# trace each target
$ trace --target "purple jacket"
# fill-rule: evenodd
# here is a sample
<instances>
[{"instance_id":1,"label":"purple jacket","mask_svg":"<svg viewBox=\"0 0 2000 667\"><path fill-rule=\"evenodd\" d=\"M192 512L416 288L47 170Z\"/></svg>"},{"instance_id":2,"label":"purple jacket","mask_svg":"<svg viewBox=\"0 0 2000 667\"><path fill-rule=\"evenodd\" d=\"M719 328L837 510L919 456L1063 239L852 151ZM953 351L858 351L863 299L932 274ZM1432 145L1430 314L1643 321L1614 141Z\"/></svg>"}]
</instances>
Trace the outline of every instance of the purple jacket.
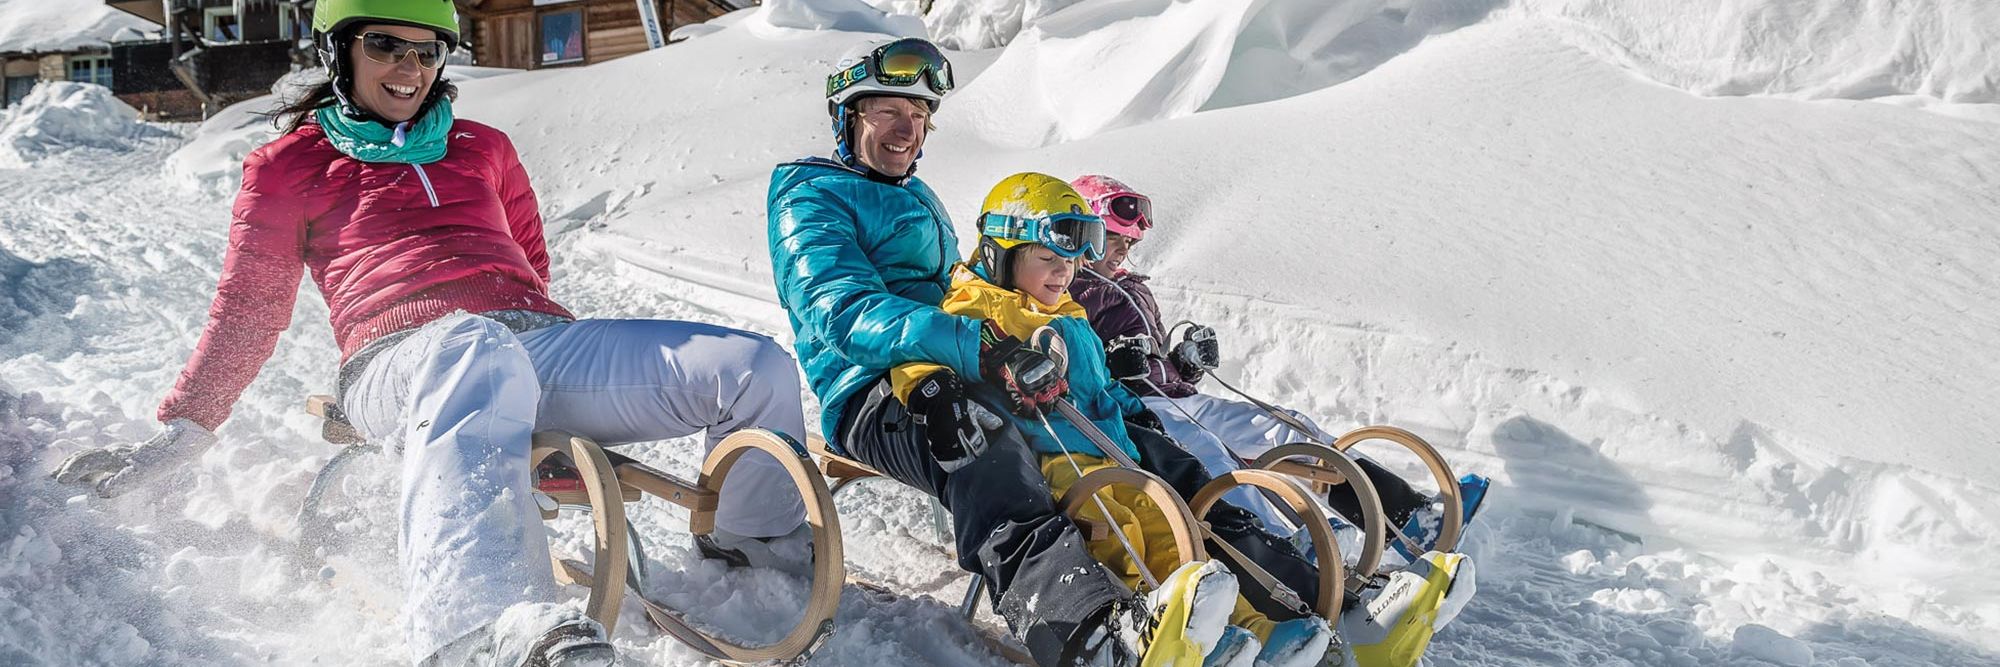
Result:
<instances>
[{"instance_id":1,"label":"purple jacket","mask_svg":"<svg viewBox=\"0 0 2000 667\"><path fill-rule=\"evenodd\" d=\"M1137 382L1128 382L1127 387L1140 396L1162 396L1181 399L1198 392L1164 356L1168 349L1168 327L1163 324L1153 295L1145 283L1147 276L1122 270L1109 279L1088 268L1081 268L1070 289L1072 297L1086 309L1090 326L1107 344L1115 338L1144 334L1153 338L1159 357L1149 361L1151 386Z\"/></svg>"}]
</instances>

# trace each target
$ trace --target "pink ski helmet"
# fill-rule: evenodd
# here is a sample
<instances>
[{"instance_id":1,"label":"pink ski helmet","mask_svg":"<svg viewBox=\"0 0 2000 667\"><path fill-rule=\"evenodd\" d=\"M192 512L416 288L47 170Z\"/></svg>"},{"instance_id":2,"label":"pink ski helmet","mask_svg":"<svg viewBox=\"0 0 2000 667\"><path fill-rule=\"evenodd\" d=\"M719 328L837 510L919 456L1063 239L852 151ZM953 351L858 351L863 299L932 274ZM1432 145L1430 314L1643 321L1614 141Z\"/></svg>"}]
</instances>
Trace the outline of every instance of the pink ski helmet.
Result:
<instances>
[{"instance_id":1,"label":"pink ski helmet","mask_svg":"<svg viewBox=\"0 0 2000 667\"><path fill-rule=\"evenodd\" d=\"M1153 224L1153 218L1150 199L1114 178L1102 175L1085 175L1074 180L1070 183L1088 203L1095 214L1104 220L1106 231L1139 240Z\"/></svg>"}]
</instances>

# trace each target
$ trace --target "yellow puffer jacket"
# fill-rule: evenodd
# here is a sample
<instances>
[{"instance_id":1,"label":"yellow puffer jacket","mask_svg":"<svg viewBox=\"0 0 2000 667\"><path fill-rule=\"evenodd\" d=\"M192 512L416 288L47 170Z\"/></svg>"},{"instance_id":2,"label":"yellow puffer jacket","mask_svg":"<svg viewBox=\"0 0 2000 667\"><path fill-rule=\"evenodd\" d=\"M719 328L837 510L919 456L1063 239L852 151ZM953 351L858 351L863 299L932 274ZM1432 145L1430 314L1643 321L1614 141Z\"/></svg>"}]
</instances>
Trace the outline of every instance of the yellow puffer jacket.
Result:
<instances>
[{"instance_id":1,"label":"yellow puffer jacket","mask_svg":"<svg viewBox=\"0 0 2000 667\"><path fill-rule=\"evenodd\" d=\"M1146 409L1139 399L1121 384L1110 379L1105 364L1103 344L1087 323L1085 310L1066 294L1053 306L1047 306L1025 293L996 286L978 277L971 269L961 264L952 269L952 285L940 306L948 314L992 321L1007 334L1025 341L1044 325L1055 329L1065 344L1069 362L1066 376L1070 389L1066 397L1081 414L1136 461L1141 456L1132 444L1123 420ZM1104 455L1088 438L1065 419L1053 416L1047 421L1006 414L1033 449L1042 454L1074 453L1095 456ZM906 403L917 381L946 367L925 361L897 365L889 374L895 396ZM979 382L981 378L962 378L969 383Z\"/></svg>"}]
</instances>

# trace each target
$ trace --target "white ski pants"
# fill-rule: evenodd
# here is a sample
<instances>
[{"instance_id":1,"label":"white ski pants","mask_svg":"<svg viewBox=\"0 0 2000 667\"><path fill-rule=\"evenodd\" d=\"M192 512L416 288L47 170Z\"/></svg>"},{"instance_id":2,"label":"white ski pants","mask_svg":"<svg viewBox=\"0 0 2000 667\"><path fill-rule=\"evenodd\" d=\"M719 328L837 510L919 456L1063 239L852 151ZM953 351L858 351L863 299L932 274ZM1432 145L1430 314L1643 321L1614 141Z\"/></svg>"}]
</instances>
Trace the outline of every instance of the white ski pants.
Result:
<instances>
[{"instance_id":1,"label":"white ski pants","mask_svg":"<svg viewBox=\"0 0 2000 667\"><path fill-rule=\"evenodd\" d=\"M342 401L345 413L365 438L402 451L399 558L406 585L405 615L411 652L419 662L446 644L492 622L514 603L550 603L562 598L550 573L546 534L530 492L529 453L532 432L544 429L569 431L607 445L670 439L705 430L709 449L734 430L761 427L803 439L805 431L797 366L781 345L756 334L701 323L643 320L580 320L517 334L490 318L460 313L433 322L376 355L353 381ZM734 467L720 496L718 528L752 538L784 535L803 522L803 503L783 469L767 456L751 455Z\"/></svg>"},{"instance_id":2,"label":"white ski pants","mask_svg":"<svg viewBox=\"0 0 2000 667\"><path fill-rule=\"evenodd\" d=\"M1307 436L1287 426L1254 404L1197 393L1184 398L1149 396L1141 399L1161 420L1169 436L1198 458L1212 476L1244 467L1242 460L1253 459L1279 444L1306 441ZM1279 531L1290 523L1275 506L1261 494L1247 488L1238 488L1225 495L1225 499L1257 515L1271 531ZM1318 430L1318 425L1296 411L1284 410L1302 424Z\"/></svg>"}]
</instances>

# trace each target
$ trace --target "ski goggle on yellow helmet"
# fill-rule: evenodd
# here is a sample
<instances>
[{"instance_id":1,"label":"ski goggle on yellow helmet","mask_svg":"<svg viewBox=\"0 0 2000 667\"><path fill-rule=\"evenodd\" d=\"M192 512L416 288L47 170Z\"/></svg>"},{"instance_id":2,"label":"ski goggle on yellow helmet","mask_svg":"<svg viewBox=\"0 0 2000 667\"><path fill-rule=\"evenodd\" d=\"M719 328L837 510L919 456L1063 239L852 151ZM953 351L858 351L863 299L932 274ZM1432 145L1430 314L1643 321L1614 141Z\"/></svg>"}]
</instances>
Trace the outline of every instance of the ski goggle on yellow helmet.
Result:
<instances>
[{"instance_id":1,"label":"ski goggle on yellow helmet","mask_svg":"<svg viewBox=\"0 0 2000 667\"><path fill-rule=\"evenodd\" d=\"M1092 213L1087 201L1062 179L1036 172L1024 172L1004 178L989 193L982 206L981 236L1001 249L1009 250L1024 243L1042 244L1066 259L1084 256L1093 261L1101 259L1106 251L1104 220Z\"/></svg>"}]
</instances>

